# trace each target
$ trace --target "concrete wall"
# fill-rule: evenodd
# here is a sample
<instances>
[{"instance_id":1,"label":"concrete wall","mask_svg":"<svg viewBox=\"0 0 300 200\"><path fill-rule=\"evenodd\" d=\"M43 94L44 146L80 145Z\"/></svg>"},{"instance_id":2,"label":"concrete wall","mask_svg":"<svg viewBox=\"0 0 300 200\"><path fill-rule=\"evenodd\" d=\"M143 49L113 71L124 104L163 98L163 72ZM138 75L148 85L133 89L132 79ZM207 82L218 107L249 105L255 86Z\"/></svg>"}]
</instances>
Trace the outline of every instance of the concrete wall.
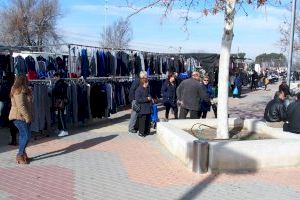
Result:
<instances>
[{"instance_id":1,"label":"concrete wall","mask_svg":"<svg viewBox=\"0 0 300 200\"><path fill-rule=\"evenodd\" d=\"M254 171L259 169L277 167L289 167L300 166L300 135L284 132L280 129L268 127L265 122L253 119L242 120L240 119L229 119L229 126L234 127L242 127L252 132L260 132L269 135L275 139L244 141L231 141L209 142L209 167L210 171L242 171L247 170ZM193 163L193 141L198 139L182 130L183 129L190 130L192 126L198 123L215 127L217 122L216 119L202 119L200 120L174 120L167 122L158 123L157 131L157 135L162 144L174 155L182 161L188 168L192 169Z\"/></svg>"},{"instance_id":2,"label":"concrete wall","mask_svg":"<svg viewBox=\"0 0 300 200\"><path fill-rule=\"evenodd\" d=\"M167 122L161 122L157 124L157 136L161 143L175 156L187 166L188 168L192 170L193 166L193 142L198 139L197 138L189 134L177 127Z\"/></svg>"},{"instance_id":3,"label":"concrete wall","mask_svg":"<svg viewBox=\"0 0 300 200\"><path fill-rule=\"evenodd\" d=\"M247 141L225 142L210 142L209 159L209 169L212 171L242 171L247 170L254 171L260 169L278 167L291 167L300 166L300 140L286 139L275 139L271 140Z\"/></svg>"}]
</instances>

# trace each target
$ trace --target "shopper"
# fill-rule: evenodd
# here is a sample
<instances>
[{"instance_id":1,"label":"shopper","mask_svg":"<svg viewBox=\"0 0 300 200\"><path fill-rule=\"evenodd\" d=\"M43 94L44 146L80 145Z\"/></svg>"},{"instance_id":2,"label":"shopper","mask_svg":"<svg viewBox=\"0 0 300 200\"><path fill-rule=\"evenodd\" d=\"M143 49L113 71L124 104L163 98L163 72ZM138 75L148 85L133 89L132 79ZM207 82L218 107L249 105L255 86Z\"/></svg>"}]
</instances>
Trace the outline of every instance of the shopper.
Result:
<instances>
[{"instance_id":1,"label":"shopper","mask_svg":"<svg viewBox=\"0 0 300 200\"><path fill-rule=\"evenodd\" d=\"M258 89L257 88L258 77L258 73L254 70L252 75L251 76L251 91Z\"/></svg>"},{"instance_id":2,"label":"shopper","mask_svg":"<svg viewBox=\"0 0 300 200\"><path fill-rule=\"evenodd\" d=\"M58 132L59 130L58 136L61 137L69 135L68 131L67 130L65 116L65 109L69 101L67 95L67 89L68 85L64 82L64 80L60 78L60 74L59 73L55 73L54 75L54 79L56 80L52 93L53 99L53 106L56 111L57 111L58 119Z\"/></svg>"},{"instance_id":3,"label":"shopper","mask_svg":"<svg viewBox=\"0 0 300 200\"><path fill-rule=\"evenodd\" d=\"M242 91L242 80L240 74L236 73L235 79L234 82L234 90L238 89L237 90L237 92L236 94L233 90L234 95L233 93L233 98L237 97L240 98Z\"/></svg>"},{"instance_id":4,"label":"shopper","mask_svg":"<svg viewBox=\"0 0 300 200\"><path fill-rule=\"evenodd\" d=\"M284 101L286 97L283 91L277 91L275 94L274 99L270 101L267 105L265 109L264 116L265 120L267 121L267 125L274 128L282 128L285 120L286 120L286 109L284 105Z\"/></svg>"},{"instance_id":5,"label":"shopper","mask_svg":"<svg viewBox=\"0 0 300 200\"><path fill-rule=\"evenodd\" d=\"M289 105L287 109L287 115L286 122L283 127L283 130L286 131L298 134L300 134L300 125L299 121L300 111L300 93L298 93L297 96L297 100Z\"/></svg>"},{"instance_id":6,"label":"shopper","mask_svg":"<svg viewBox=\"0 0 300 200\"><path fill-rule=\"evenodd\" d=\"M26 152L26 148L28 144L29 140L31 136L30 127L32 120L32 93L28 86L28 82L26 76L22 75L21 76L17 76L11 90L11 109L9 115L9 120L13 120L14 125L18 128L19 132L19 150L17 155L16 160L18 164L28 164L29 160Z\"/></svg>"},{"instance_id":7,"label":"shopper","mask_svg":"<svg viewBox=\"0 0 300 200\"><path fill-rule=\"evenodd\" d=\"M142 71L139 73L139 77L135 80L133 82L130 88L129 95L129 99L131 103L132 107L131 107L132 109L136 102L135 97L135 92L140 85L140 80L146 78L147 78L147 73L146 71ZM137 112L133 109L131 111L131 115L128 127L128 132L131 133L137 133L138 129L138 125L137 120L138 116Z\"/></svg>"},{"instance_id":8,"label":"shopper","mask_svg":"<svg viewBox=\"0 0 300 200\"><path fill-rule=\"evenodd\" d=\"M283 91L287 97L288 96L291 95L290 92L289 86L288 85L286 81L287 80L283 80L279 87L279 91Z\"/></svg>"},{"instance_id":9,"label":"shopper","mask_svg":"<svg viewBox=\"0 0 300 200\"><path fill-rule=\"evenodd\" d=\"M174 113L174 118L177 119L178 117L178 111L177 102L176 91L177 87L176 82L176 77L175 73L172 73L172 72L168 74L168 78L167 79L164 83L162 87L162 91L161 91L163 99L163 102L166 109L165 116L166 119L169 119L169 114L171 107Z\"/></svg>"},{"instance_id":10,"label":"shopper","mask_svg":"<svg viewBox=\"0 0 300 200\"><path fill-rule=\"evenodd\" d=\"M211 109L211 101L209 101L201 100L200 105L201 103L200 108L200 115L199 113L200 118L201 118L205 119L207 115L207 111L208 113ZM210 100L212 100L214 98L213 93L212 87L209 83L209 76L205 76L203 79L203 86L205 86L208 97L209 95Z\"/></svg>"},{"instance_id":11,"label":"shopper","mask_svg":"<svg viewBox=\"0 0 300 200\"><path fill-rule=\"evenodd\" d=\"M209 98L207 94L206 89L200 82L200 76L199 72L192 72L192 77L188 79L181 82L177 89L177 96L180 106L181 104L179 118L182 119L186 119L187 114L190 112L190 118L193 119L197 119L201 116L199 116L200 107L200 103L202 100L208 102Z\"/></svg>"},{"instance_id":12,"label":"shopper","mask_svg":"<svg viewBox=\"0 0 300 200\"><path fill-rule=\"evenodd\" d=\"M140 86L136 89L135 94L135 99L137 104L140 108L138 112L138 124L139 136L143 137L147 136L150 132L150 128L151 112L152 99L150 93L149 83L147 78L144 78L140 79Z\"/></svg>"}]
</instances>

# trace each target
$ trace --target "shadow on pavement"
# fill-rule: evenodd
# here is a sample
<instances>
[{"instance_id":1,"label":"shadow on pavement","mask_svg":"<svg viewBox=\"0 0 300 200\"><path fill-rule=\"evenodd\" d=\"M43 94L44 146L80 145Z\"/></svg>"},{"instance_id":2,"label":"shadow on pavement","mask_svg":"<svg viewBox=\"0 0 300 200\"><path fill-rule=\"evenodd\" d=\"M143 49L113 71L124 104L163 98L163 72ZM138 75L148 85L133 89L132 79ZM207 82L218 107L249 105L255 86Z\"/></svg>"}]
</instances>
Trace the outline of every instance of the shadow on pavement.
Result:
<instances>
[{"instance_id":1,"label":"shadow on pavement","mask_svg":"<svg viewBox=\"0 0 300 200\"><path fill-rule=\"evenodd\" d=\"M184 200L188 200L201 199L200 195L205 189L209 187L209 185L214 183L216 180L222 173L232 175L241 175L252 174L256 172L258 168L257 163L255 159L243 154L240 152L233 151L231 147L225 147L229 144L230 146L230 141L226 141L220 140L218 143L210 144L209 151L208 155L209 155L208 165L211 171L209 175L203 180L198 183L190 189L179 198L177 199ZM242 171L238 171L234 169L231 164L234 163L240 167L242 167L237 163L242 162L240 163L246 162L246 167ZM192 144L188 144L189 156L192 156L193 146ZM221 172L218 170L220 166L225 167L229 168L223 172ZM210 156L215 158L212 160ZM212 147L213 144L213 149Z\"/></svg>"},{"instance_id":2,"label":"shadow on pavement","mask_svg":"<svg viewBox=\"0 0 300 200\"><path fill-rule=\"evenodd\" d=\"M84 141L79 143L73 144L63 149L58 150L51 152L46 153L38 156L32 157L32 161L35 161L49 158L59 156L66 154L71 153L78 150L83 149L87 149L97 145L113 139L119 135L110 135L108 136L95 138Z\"/></svg>"}]
</instances>

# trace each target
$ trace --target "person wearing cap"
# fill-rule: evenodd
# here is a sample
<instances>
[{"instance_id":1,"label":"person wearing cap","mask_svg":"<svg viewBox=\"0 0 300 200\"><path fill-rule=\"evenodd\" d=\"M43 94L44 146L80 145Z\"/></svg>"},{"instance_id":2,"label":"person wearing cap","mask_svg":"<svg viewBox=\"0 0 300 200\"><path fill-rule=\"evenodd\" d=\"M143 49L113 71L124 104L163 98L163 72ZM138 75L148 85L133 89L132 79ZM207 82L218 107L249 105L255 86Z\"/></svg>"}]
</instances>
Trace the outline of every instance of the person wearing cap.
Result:
<instances>
[{"instance_id":1,"label":"person wearing cap","mask_svg":"<svg viewBox=\"0 0 300 200\"><path fill-rule=\"evenodd\" d=\"M187 114L190 113L190 118L193 119L197 119L201 116L199 116L200 108L200 104L199 102L203 101L210 102L209 97L207 93L206 87L201 84L200 81L200 76L199 72L192 72L192 77L181 82L177 89L177 95L178 101L180 105L180 111L179 118L182 119L186 119Z\"/></svg>"}]
</instances>

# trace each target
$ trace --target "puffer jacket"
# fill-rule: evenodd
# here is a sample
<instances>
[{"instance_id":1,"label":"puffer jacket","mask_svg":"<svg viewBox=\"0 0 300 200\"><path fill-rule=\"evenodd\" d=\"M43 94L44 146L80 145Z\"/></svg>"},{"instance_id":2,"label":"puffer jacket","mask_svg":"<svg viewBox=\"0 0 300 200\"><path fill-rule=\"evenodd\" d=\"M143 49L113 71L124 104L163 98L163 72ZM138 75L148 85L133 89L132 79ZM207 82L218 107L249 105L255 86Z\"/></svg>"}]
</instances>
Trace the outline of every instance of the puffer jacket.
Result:
<instances>
[{"instance_id":1,"label":"puffer jacket","mask_svg":"<svg viewBox=\"0 0 300 200\"><path fill-rule=\"evenodd\" d=\"M32 120L32 96L22 91L22 92L18 94L14 94L11 98L11 109L9 115L9 120L19 120L27 122L25 123L30 123Z\"/></svg>"},{"instance_id":2,"label":"puffer jacket","mask_svg":"<svg viewBox=\"0 0 300 200\"><path fill-rule=\"evenodd\" d=\"M274 99L270 101L267 105L265 109L264 116L265 120L268 122L278 122L285 121L286 119L286 109L283 102L279 99L278 98L274 98Z\"/></svg>"}]
</instances>

